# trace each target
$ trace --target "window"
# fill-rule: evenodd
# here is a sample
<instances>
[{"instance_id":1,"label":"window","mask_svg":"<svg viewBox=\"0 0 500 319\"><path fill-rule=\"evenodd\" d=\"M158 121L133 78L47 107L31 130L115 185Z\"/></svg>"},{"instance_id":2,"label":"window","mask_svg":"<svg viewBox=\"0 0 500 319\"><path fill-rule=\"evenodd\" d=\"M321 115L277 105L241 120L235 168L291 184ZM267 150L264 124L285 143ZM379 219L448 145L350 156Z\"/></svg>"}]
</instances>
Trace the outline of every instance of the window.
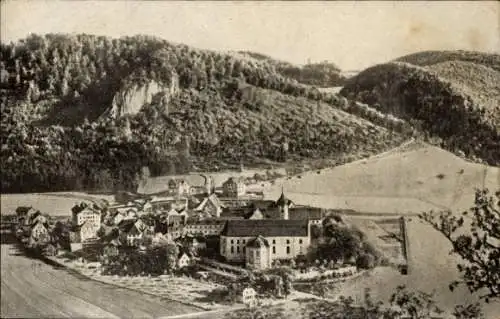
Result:
<instances>
[{"instance_id":1,"label":"window","mask_svg":"<svg viewBox=\"0 0 500 319\"><path fill-rule=\"evenodd\" d=\"M240 241L238 240L236 242L238 245Z\"/></svg>"},{"instance_id":2,"label":"window","mask_svg":"<svg viewBox=\"0 0 500 319\"><path fill-rule=\"evenodd\" d=\"M286 244L289 245L290 244L290 240L286 240Z\"/></svg>"},{"instance_id":3,"label":"window","mask_svg":"<svg viewBox=\"0 0 500 319\"><path fill-rule=\"evenodd\" d=\"M230 250L232 255L234 252L234 246L233 247L232 245Z\"/></svg>"},{"instance_id":4,"label":"window","mask_svg":"<svg viewBox=\"0 0 500 319\"><path fill-rule=\"evenodd\" d=\"M272 243L275 244L276 244L276 240L273 239Z\"/></svg>"},{"instance_id":5,"label":"window","mask_svg":"<svg viewBox=\"0 0 500 319\"><path fill-rule=\"evenodd\" d=\"M234 242L233 238L232 240L231 238L231 244L235 243Z\"/></svg>"},{"instance_id":6,"label":"window","mask_svg":"<svg viewBox=\"0 0 500 319\"><path fill-rule=\"evenodd\" d=\"M241 247L237 246L237 253L240 253L240 248Z\"/></svg>"},{"instance_id":7,"label":"window","mask_svg":"<svg viewBox=\"0 0 500 319\"><path fill-rule=\"evenodd\" d=\"M287 246L286 251L287 254L290 254L290 246Z\"/></svg>"},{"instance_id":8,"label":"window","mask_svg":"<svg viewBox=\"0 0 500 319\"><path fill-rule=\"evenodd\" d=\"M276 254L276 248L274 245L272 248L273 254Z\"/></svg>"},{"instance_id":9,"label":"window","mask_svg":"<svg viewBox=\"0 0 500 319\"><path fill-rule=\"evenodd\" d=\"M303 243L302 239L299 239L299 244L302 244Z\"/></svg>"}]
</instances>

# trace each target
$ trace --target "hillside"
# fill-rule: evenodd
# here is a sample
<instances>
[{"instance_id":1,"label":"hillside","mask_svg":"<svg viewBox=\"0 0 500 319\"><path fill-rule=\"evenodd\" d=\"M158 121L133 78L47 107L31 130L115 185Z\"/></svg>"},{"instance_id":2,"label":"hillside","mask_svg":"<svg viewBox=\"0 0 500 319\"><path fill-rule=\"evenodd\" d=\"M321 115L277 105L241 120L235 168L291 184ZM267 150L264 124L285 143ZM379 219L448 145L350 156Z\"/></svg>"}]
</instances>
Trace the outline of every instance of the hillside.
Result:
<instances>
[{"instance_id":1,"label":"hillside","mask_svg":"<svg viewBox=\"0 0 500 319\"><path fill-rule=\"evenodd\" d=\"M342 72L338 66L331 62L325 61L317 63L308 63L302 66L294 65L288 62L278 60L266 55L254 52L246 51L236 51L237 56L258 61L264 61L274 66L277 71L285 77L291 78L301 83L322 88L341 86L347 79L346 75Z\"/></svg>"},{"instance_id":2,"label":"hillside","mask_svg":"<svg viewBox=\"0 0 500 319\"><path fill-rule=\"evenodd\" d=\"M492 165L500 165L500 92L498 83L500 83L500 72L496 70L499 56L479 53L434 54L426 53L400 59L414 62L425 66L421 66L400 62L392 62L375 66L367 69L348 81L340 93L350 99L358 100L368 104L380 111L406 120L426 134L437 139L440 146L473 159L478 158ZM447 58L453 60L443 61Z\"/></svg>"},{"instance_id":3,"label":"hillside","mask_svg":"<svg viewBox=\"0 0 500 319\"><path fill-rule=\"evenodd\" d=\"M376 157L318 171L314 171L276 183L274 187L268 190L269 199L280 195L282 182L288 197L301 205L318 205L325 208L336 208L351 209L367 213L390 214L417 214L425 211L447 209L458 212L468 209L473 202L476 188L488 188L493 193L500 188L500 168L471 163L437 147L422 143L413 143L404 149L395 151Z\"/></svg>"},{"instance_id":4,"label":"hillside","mask_svg":"<svg viewBox=\"0 0 500 319\"><path fill-rule=\"evenodd\" d=\"M444 62L453 61L458 61L469 62L482 65L493 69L500 72L500 55L496 54L488 54L480 52L458 50L460 51L424 51L404 56L394 60L420 66L428 66Z\"/></svg>"},{"instance_id":5,"label":"hillside","mask_svg":"<svg viewBox=\"0 0 500 319\"><path fill-rule=\"evenodd\" d=\"M283 164L326 158L341 163L380 152L399 144L405 139L400 130L380 127L389 119L365 106L351 105L334 93L322 92L284 76L273 64L262 60L241 59L232 55L196 49L147 36L124 37L117 39L87 35L71 36L50 34L45 36L33 35L17 43L1 46L2 57L0 89L2 93L2 152L2 192L50 191L74 189L105 189L118 188L135 190L138 182L148 172L142 167L149 167L150 174L181 173L194 169L214 170L221 165L258 164L262 163ZM396 126L401 127L400 123L392 119Z\"/></svg>"}]
</instances>

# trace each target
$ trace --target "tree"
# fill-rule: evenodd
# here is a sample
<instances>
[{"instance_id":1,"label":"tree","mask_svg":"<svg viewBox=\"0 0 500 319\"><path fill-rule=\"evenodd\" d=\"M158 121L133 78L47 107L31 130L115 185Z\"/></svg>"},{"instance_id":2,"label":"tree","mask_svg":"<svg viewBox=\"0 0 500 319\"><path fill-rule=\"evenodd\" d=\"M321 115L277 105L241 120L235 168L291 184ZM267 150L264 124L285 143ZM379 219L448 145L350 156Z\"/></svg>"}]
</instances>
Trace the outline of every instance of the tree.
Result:
<instances>
[{"instance_id":1,"label":"tree","mask_svg":"<svg viewBox=\"0 0 500 319\"><path fill-rule=\"evenodd\" d=\"M409 291L403 286L399 286L393 294L390 299L390 305L399 307L404 314L408 315L412 319L427 319L432 317L432 315L439 314L443 312L436 304L433 297L434 293L431 294L419 291Z\"/></svg>"},{"instance_id":2,"label":"tree","mask_svg":"<svg viewBox=\"0 0 500 319\"><path fill-rule=\"evenodd\" d=\"M365 253L363 253L356 258L356 266L361 269L369 269L374 268L376 264L375 262L375 258L373 255Z\"/></svg>"},{"instance_id":3,"label":"tree","mask_svg":"<svg viewBox=\"0 0 500 319\"><path fill-rule=\"evenodd\" d=\"M464 262L456 265L463 279L451 283L449 289L453 290L458 284L465 284L471 292L481 292L481 298L488 302L492 299L498 299L500 295L500 190L496 192L494 196L490 196L488 189L476 190L474 206L460 216L453 215L450 211L442 212L436 215L432 212L421 214L421 218L440 232L449 240L453 247L451 253L459 255Z\"/></svg>"}]
</instances>

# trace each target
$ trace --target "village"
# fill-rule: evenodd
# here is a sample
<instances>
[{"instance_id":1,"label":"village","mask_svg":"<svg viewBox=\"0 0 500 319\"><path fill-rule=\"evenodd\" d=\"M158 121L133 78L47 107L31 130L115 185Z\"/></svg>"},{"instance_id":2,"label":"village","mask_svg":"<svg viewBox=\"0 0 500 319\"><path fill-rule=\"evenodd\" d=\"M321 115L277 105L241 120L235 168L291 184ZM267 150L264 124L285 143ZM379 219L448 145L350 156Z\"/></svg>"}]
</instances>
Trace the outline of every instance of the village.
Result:
<instances>
[{"instance_id":1,"label":"village","mask_svg":"<svg viewBox=\"0 0 500 319\"><path fill-rule=\"evenodd\" d=\"M78 264L82 273L113 278L114 284L124 277L129 278L145 276L187 276L201 284L210 282L212 300L207 304L212 305L239 303L254 304L259 300L283 298L291 294L294 287L317 296L325 296L325 285L317 285L357 275L363 271L389 262L378 249L359 236L357 243L350 243L360 232L342 221L343 211L299 205L288 199L284 190L277 199L264 199L262 192L252 191L241 177L230 177L217 188L211 176L193 174L180 177L172 176L168 181L164 191L149 195L122 193L115 194L115 203L82 202L73 206L69 221L44 214L32 207L18 207L15 215L16 235L30 252L64 263L69 266ZM199 294L191 300L202 299ZM197 304L207 305L206 301Z\"/></svg>"}]
</instances>

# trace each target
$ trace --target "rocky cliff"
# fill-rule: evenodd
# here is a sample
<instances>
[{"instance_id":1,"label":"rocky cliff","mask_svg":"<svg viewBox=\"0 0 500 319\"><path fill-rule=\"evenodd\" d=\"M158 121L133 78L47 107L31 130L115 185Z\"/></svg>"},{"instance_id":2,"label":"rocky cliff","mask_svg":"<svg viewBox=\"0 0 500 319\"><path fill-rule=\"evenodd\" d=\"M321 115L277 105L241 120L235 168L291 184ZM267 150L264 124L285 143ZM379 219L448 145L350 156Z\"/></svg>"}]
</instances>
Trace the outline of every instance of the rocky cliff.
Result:
<instances>
[{"instance_id":1,"label":"rocky cliff","mask_svg":"<svg viewBox=\"0 0 500 319\"><path fill-rule=\"evenodd\" d=\"M127 114L132 115L137 114L144 105L154 102L162 106L168 113L168 104L170 101L172 96L176 94L179 90L178 80L176 76L173 76L169 85L150 80L144 83L138 83L125 85L114 96L111 108L109 112L109 116L116 118Z\"/></svg>"}]
</instances>

